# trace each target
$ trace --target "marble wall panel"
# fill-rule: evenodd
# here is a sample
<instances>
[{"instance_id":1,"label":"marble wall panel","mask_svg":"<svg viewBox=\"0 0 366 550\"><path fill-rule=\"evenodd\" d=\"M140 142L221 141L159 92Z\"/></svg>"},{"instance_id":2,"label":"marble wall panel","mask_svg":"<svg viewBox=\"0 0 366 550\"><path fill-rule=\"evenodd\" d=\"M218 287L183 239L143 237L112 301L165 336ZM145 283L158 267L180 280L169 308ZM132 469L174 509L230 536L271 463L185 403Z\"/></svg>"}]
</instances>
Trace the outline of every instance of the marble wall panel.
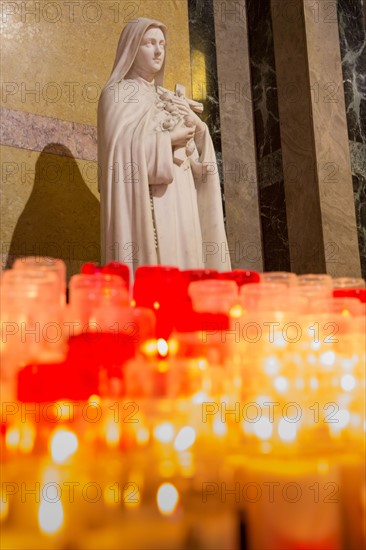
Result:
<instances>
[{"instance_id":1,"label":"marble wall panel","mask_svg":"<svg viewBox=\"0 0 366 550\"><path fill-rule=\"evenodd\" d=\"M271 6L279 106L280 125L291 267L295 272L327 272L335 276L359 275L360 269L357 245L349 152L346 136L346 120L343 94L338 93L342 79L335 3L312 2L308 0L294 0L283 2L272 0Z\"/></svg>"},{"instance_id":2,"label":"marble wall panel","mask_svg":"<svg viewBox=\"0 0 366 550\"><path fill-rule=\"evenodd\" d=\"M309 0L304 1L304 11L310 88L316 164L315 166L318 180L324 246L326 253L326 262L327 272L334 276L360 276L360 261L358 245L349 147L345 103L342 84L342 73L336 4L319 3L319 14L314 14L313 3ZM334 249L334 257L331 261L326 252Z\"/></svg>"},{"instance_id":3,"label":"marble wall panel","mask_svg":"<svg viewBox=\"0 0 366 550\"><path fill-rule=\"evenodd\" d=\"M50 144L62 143L65 147L59 150L59 155L66 155L69 150L72 156L86 160L97 160L97 128L93 126L51 118L24 112L1 108L0 115L2 123L0 133L0 143L3 145L36 151L41 151Z\"/></svg>"},{"instance_id":4,"label":"marble wall panel","mask_svg":"<svg viewBox=\"0 0 366 550\"><path fill-rule=\"evenodd\" d=\"M278 107L278 91L274 53L273 35L270 0L247 0L247 13L249 29L250 62L252 86L256 147L260 195L260 209L264 256L265 271L290 270L289 247L288 238L281 145L280 125Z\"/></svg>"},{"instance_id":5,"label":"marble wall panel","mask_svg":"<svg viewBox=\"0 0 366 550\"><path fill-rule=\"evenodd\" d=\"M221 139L219 105L219 86L217 70L217 63L216 48L220 46L216 43L214 16L214 4L213 0L188 0L191 74L192 86L192 98L204 104L204 110L202 116L203 120L208 124L215 149L216 154L221 158Z\"/></svg>"},{"instance_id":6,"label":"marble wall panel","mask_svg":"<svg viewBox=\"0 0 366 550\"><path fill-rule=\"evenodd\" d=\"M228 242L233 268L242 268L263 271L263 259L258 190L258 183L253 116L253 110L248 41L248 26L245 0L234 2L214 0L214 8L216 41L218 45L216 54L218 75L223 167Z\"/></svg>"},{"instance_id":7,"label":"marble wall panel","mask_svg":"<svg viewBox=\"0 0 366 550\"><path fill-rule=\"evenodd\" d=\"M338 0L337 5L338 23L340 42L345 100L352 173L358 236L362 273L363 277L366 278L366 3L362 0Z\"/></svg>"},{"instance_id":8,"label":"marble wall panel","mask_svg":"<svg viewBox=\"0 0 366 550\"><path fill-rule=\"evenodd\" d=\"M292 14L283 9L283 4L272 0L271 5L276 75L278 91L278 108L280 124L281 148L283 162L287 225L289 243L291 271L298 273L324 272L326 268L324 254L322 250L322 236L321 215L318 197L318 187L314 172L314 162L315 156L311 115L311 101L310 97L304 25L301 15L302 0L291 2L296 7L301 9Z\"/></svg>"},{"instance_id":9,"label":"marble wall panel","mask_svg":"<svg viewBox=\"0 0 366 550\"><path fill-rule=\"evenodd\" d=\"M190 39L190 55L192 90L192 98L203 104L204 109L201 117L208 125L215 149L218 171L220 179L225 225L227 221L225 199L224 178L222 162L221 128L219 108L219 87L217 69L216 42L214 18L214 5L213 0L188 0L189 33Z\"/></svg>"}]
</instances>

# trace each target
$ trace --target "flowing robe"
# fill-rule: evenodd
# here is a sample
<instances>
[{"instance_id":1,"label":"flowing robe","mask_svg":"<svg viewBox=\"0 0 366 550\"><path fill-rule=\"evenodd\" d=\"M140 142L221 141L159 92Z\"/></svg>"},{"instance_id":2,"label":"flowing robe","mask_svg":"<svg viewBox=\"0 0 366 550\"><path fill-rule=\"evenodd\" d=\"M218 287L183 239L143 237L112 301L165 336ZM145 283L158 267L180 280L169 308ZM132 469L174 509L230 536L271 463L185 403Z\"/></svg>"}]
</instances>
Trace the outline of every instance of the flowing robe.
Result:
<instances>
[{"instance_id":1,"label":"flowing robe","mask_svg":"<svg viewBox=\"0 0 366 550\"><path fill-rule=\"evenodd\" d=\"M215 154L211 138L205 124L203 132L195 132L196 153L177 162L174 158L169 132L162 127L162 120L167 116L160 95L165 89L139 78L131 80L122 80L105 89L100 99L98 113L98 146L99 190L101 194L101 207L102 263L114 260L130 263L134 270L140 265L156 264L175 265L182 269L208 268L224 271L231 269L223 219L221 193Z\"/></svg>"}]
</instances>

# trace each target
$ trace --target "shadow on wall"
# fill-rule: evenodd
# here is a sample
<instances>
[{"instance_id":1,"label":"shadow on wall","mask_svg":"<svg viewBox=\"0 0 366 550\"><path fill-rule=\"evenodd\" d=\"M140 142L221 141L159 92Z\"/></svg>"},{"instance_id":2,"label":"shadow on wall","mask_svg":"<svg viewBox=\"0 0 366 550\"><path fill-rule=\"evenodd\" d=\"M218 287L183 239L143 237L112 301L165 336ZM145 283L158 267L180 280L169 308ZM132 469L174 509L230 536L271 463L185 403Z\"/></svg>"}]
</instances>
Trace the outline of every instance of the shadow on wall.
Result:
<instances>
[{"instance_id":1,"label":"shadow on wall","mask_svg":"<svg viewBox=\"0 0 366 550\"><path fill-rule=\"evenodd\" d=\"M10 268L16 258L23 256L44 256L63 259L66 263L68 280L73 274L78 273L82 264L90 261L100 263L100 203L87 186L84 178L96 178L96 163L85 163L85 174L81 174L79 167L69 149L61 144L49 144L43 150L36 163L35 176L32 192L16 225L10 245L6 268Z\"/></svg>"}]
</instances>

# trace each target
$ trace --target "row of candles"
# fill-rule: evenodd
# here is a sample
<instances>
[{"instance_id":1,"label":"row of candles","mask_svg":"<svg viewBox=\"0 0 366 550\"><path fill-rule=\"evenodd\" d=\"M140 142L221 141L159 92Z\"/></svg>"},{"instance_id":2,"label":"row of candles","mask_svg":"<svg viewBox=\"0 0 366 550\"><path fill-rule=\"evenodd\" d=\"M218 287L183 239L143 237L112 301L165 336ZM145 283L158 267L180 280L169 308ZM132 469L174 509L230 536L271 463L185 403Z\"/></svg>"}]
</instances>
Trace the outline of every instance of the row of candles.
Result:
<instances>
[{"instance_id":1,"label":"row of candles","mask_svg":"<svg viewBox=\"0 0 366 550\"><path fill-rule=\"evenodd\" d=\"M3 477L6 481L0 508L7 548L239 548L245 543L249 549L359 550L366 541L364 523L366 491L364 472L365 407L365 282L361 279L333 279L326 275L297 276L291 273L259 273L239 270L224 274L202 270L183 272L174 267L150 266L138 268L132 289L127 266L113 263L102 268L86 263L80 275L72 276L66 301L65 265L59 259L23 258L4 274L1 281L2 305L2 397ZM40 486L38 499L23 499L23 489ZM70 501L70 488L75 481L80 498ZM19 533L26 516L31 538ZM48 485L57 495L47 499L41 489ZM90 464L90 456L100 461Z\"/></svg>"}]
</instances>

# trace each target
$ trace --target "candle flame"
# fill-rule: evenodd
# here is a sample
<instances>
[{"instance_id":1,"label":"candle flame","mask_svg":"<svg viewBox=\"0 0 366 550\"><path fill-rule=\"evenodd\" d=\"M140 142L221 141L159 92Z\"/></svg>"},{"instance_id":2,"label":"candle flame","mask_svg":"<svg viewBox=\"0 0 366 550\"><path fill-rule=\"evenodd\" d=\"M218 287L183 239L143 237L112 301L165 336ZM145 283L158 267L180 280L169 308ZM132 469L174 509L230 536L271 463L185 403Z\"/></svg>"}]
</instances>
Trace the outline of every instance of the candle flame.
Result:
<instances>
[{"instance_id":1,"label":"candle flame","mask_svg":"<svg viewBox=\"0 0 366 550\"><path fill-rule=\"evenodd\" d=\"M149 441L150 433L149 435L149 431L146 427L142 427L140 428L139 428L136 434L136 440L139 445L144 445Z\"/></svg>"},{"instance_id":2,"label":"candle flame","mask_svg":"<svg viewBox=\"0 0 366 550\"><path fill-rule=\"evenodd\" d=\"M89 397L88 402L90 404L95 404L96 406L100 406L101 400L100 396L95 394L93 394Z\"/></svg>"},{"instance_id":3,"label":"candle flame","mask_svg":"<svg viewBox=\"0 0 366 550\"><path fill-rule=\"evenodd\" d=\"M213 432L214 432L216 436L224 436L226 435L228 430L227 425L226 423L221 420L221 418L216 418L213 422Z\"/></svg>"},{"instance_id":4,"label":"candle flame","mask_svg":"<svg viewBox=\"0 0 366 550\"><path fill-rule=\"evenodd\" d=\"M32 450L34 445L35 437L36 434L35 429L33 425L28 423L24 425L21 434L19 445L19 449L24 453L30 453Z\"/></svg>"},{"instance_id":5,"label":"candle flame","mask_svg":"<svg viewBox=\"0 0 366 550\"><path fill-rule=\"evenodd\" d=\"M113 507L119 506L119 505L121 501L121 491L119 486L117 482L112 485L106 486L103 493L104 500L106 504L107 505Z\"/></svg>"},{"instance_id":6,"label":"candle flame","mask_svg":"<svg viewBox=\"0 0 366 550\"><path fill-rule=\"evenodd\" d=\"M155 439L163 443L168 443L172 441L174 436L174 428L172 424L168 422L163 422L165 423L159 424L154 428L154 435Z\"/></svg>"},{"instance_id":7,"label":"candle flame","mask_svg":"<svg viewBox=\"0 0 366 550\"><path fill-rule=\"evenodd\" d=\"M348 409L340 408L332 417L333 421L329 423L329 426L330 430L333 434L337 436L340 432L342 430L349 424L351 417L350 413Z\"/></svg>"},{"instance_id":8,"label":"candle flame","mask_svg":"<svg viewBox=\"0 0 366 550\"><path fill-rule=\"evenodd\" d=\"M62 505L59 499L55 502L49 502L42 499L39 509L38 516L39 525L41 530L42 531L47 534L53 534L60 530L62 526L64 519L64 514Z\"/></svg>"},{"instance_id":9,"label":"candle flame","mask_svg":"<svg viewBox=\"0 0 366 550\"><path fill-rule=\"evenodd\" d=\"M233 305L235 306L231 307L229 314L231 318L238 318L242 317L243 313L243 309L241 305Z\"/></svg>"},{"instance_id":10,"label":"candle flame","mask_svg":"<svg viewBox=\"0 0 366 550\"><path fill-rule=\"evenodd\" d=\"M170 355L174 355L178 352L179 348L179 343L177 339L173 338L168 340L168 347L169 353Z\"/></svg>"},{"instance_id":11,"label":"candle flame","mask_svg":"<svg viewBox=\"0 0 366 550\"><path fill-rule=\"evenodd\" d=\"M6 431L6 448L9 449L13 449L13 450L17 449L20 441L20 432L19 428L13 427L15 428L11 428Z\"/></svg>"},{"instance_id":12,"label":"candle flame","mask_svg":"<svg viewBox=\"0 0 366 550\"><path fill-rule=\"evenodd\" d=\"M169 347L167 342L165 339L161 338L160 337L157 341L157 349L158 353L161 357L165 357L167 356L169 351Z\"/></svg>"},{"instance_id":13,"label":"candle flame","mask_svg":"<svg viewBox=\"0 0 366 550\"><path fill-rule=\"evenodd\" d=\"M276 376L274 380L274 386L278 392L283 393L287 391L289 387L289 384L287 378L283 376Z\"/></svg>"},{"instance_id":14,"label":"candle flame","mask_svg":"<svg viewBox=\"0 0 366 550\"><path fill-rule=\"evenodd\" d=\"M278 432L279 436L282 440L283 441L288 442L292 442L296 440L297 434L297 422L290 422L284 418L283 418L279 421L278 428Z\"/></svg>"},{"instance_id":15,"label":"candle flame","mask_svg":"<svg viewBox=\"0 0 366 550\"><path fill-rule=\"evenodd\" d=\"M209 397L207 393L203 391L195 393L192 397L192 403L197 404L201 404L205 402L205 401L209 401Z\"/></svg>"},{"instance_id":16,"label":"candle flame","mask_svg":"<svg viewBox=\"0 0 366 550\"><path fill-rule=\"evenodd\" d=\"M196 434L194 429L190 426L185 426L179 431L175 439L174 446L176 450L181 452L186 450L194 444L196 438Z\"/></svg>"},{"instance_id":17,"label":"candle flame","mask_svg":"<svg viewBox=\"0 0 366 550\"><path fill-rule=\"evenodd\" d=\"M320 361L323 367L332 367L334 364L336 359L336 355L334 351L325 351L327 352L323 352L320 356Z\"/></svg>"},{"instance_id":18,"label":"candle flame","mask_svg":"<svg viewBox=\"0 0 366 550\"><path fill-rule=\"evenodd\" d=\"M204 358L200 357L202 358L198 358L197 363L199 369L202 370L206 370L208 366L208 361Z\"/></svg>"},{"instance_id":19,"label":"candle flame","mask_svg":"<svg viewBox=\"0 0 366 550\"><path fill-rule=\"evenodd\" d=\"M280 368L280 363L279 359L275 356L274 355L270 355L266 357L265 357L263 361L263 367L266 374L270 376L273 375L277 374Z\"/></svg>"},{"instance_id":20,"label":"candle flame","mask_svg":"<svg viewBox=\"0 0 366 550\"><path fill-rule=\"evenodd\" d=\"M157 502L159 510L163 515L171 515L175 510L179 500L179 494L177 490L173 484L169 483L163 483L159 488L157 494Z\"/></svg>"},{"instance_id":21,"label":"candle flame","mask_svg":"<svg viewBox=\"0 0 366 550\"><path fill-rule=\"evenodd\" d=\"M55 403L55 407L57 411L59 421L60 420L65 420L69 421L73 419L72 414L72 408L70 411L70 404L59 401Z\"/></svg>"},{"instance_id":22,"label":"candle flame","mask_svg":"<svg viewBox=\"0 0 366 550\"><path fill-rule=\"evenodd\" d=\"M78 438L73 432L68 430L61 429L56 431L53 435L51 439L50 445L51 455L54 461L59 464L64 462L77 451L78 445Z\"/></svg>"},{"instance_id":23,"label":"candle flame","mask_svg":"<svg viewBox=\"0 0 366 550\"><path fill-rule=\"evenodd\" d=\"M356 386L356 380L354 376L350 374L346 374L341 377L341 379L340 384L342 389L345 391L352 391Z\"/></svg>"},{"instance_id":24,"label":"candle flame","mask_svg":"<svg viewBox=\"0 0 366 550\"><path fill-rule=\"evenodd\" d=\"M146 355L150 355L151 356L156 355L157 351L157 344L156 340L147 340L142 346L141 348L143 353Z\"/></svg>"},{"instance_id":25,"label":"candle flame","mask_svg":"<svg viewBox=\"0 0 366 550\"><path fill-rule=\"evenodd\" d=\"M9 510L9 505L8 498L3 496L4 495L0 494L0 521L4 521L7 518Z\"/></svg>"},{"instance_id":26,"label":"candle flame","mask_svg":"<svg viewBox=\"0 0 366 550\"><path fill-rule=\"evenodd\" d=\"M345 317L349 317L351 314L350 310L346 309L343 309L341 313L341 315Z\"/></svg>"},{"instance_id":27,"label":"candle flame","mask_svg":"<svg viewBox=\"0 0 366 550\"><path fill-rule=\"evenodd\" d=\"M114 422L115 421L110 420L107 424L106 427L105 436L106 442L108 446L114 448L118 446L120 439L120 430L119 425Z\"/></svg>"},{"instance_id":28,"label":"candle flame","mask_svg":"<svg viewBox=\"0 0 366 550\"><path fill-rule=\"evenodd\" d=\"M180 466L180 473L185 477L193 477L193 476L195 472L195 465L192 452L186 451L187 452L183 452L179 453L178 457L178 461Z\"/></svg>"},{"instance_id":29,"label":"candle flame","mask_svg":"<svg viewBox=\"0 0 366 550\"><path fill-rule=\"evenodd\" d=\"M253 430L255 434L259 439L264 440L270 439L272 435L273 431L273 426L269 419L269 418L263 416L263 417L260 418L254 423Z\"/></svg>"}]
</instances>

